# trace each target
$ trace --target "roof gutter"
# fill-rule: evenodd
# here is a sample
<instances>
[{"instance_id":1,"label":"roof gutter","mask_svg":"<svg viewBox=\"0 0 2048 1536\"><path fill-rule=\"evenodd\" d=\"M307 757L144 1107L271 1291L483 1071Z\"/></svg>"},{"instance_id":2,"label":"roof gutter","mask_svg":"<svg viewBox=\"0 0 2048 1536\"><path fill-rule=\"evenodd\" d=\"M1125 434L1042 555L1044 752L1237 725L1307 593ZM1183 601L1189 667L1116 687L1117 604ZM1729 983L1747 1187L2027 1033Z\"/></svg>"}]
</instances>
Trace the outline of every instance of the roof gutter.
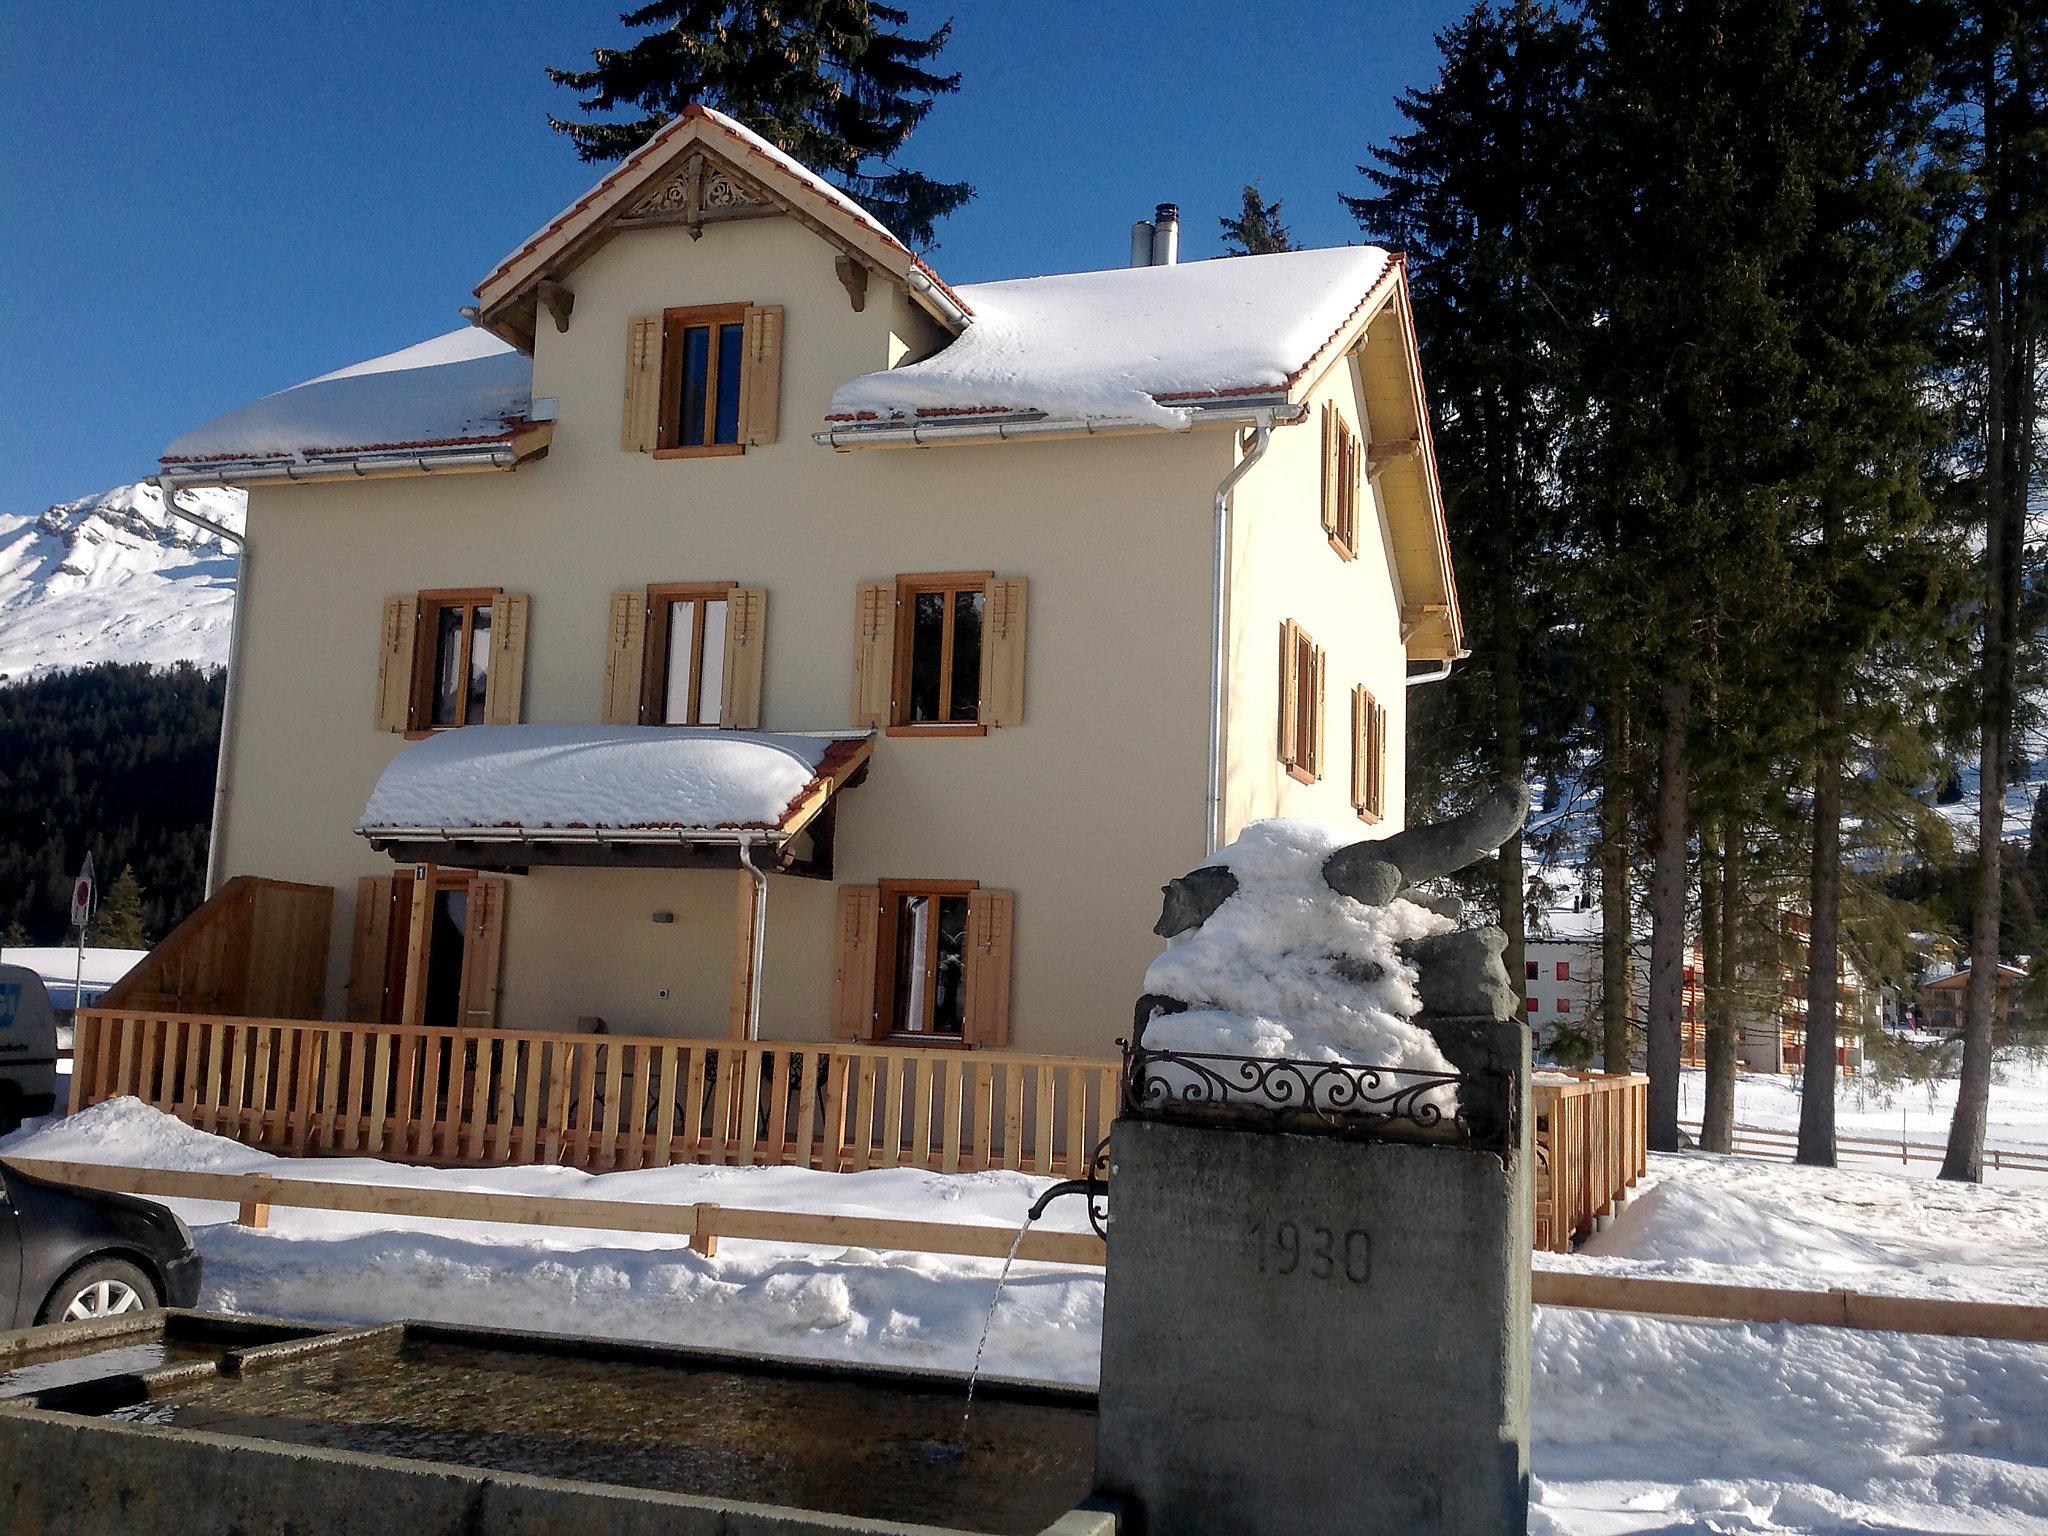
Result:
<instances>
[{"instance_id":1,"label":"roof gutter","mask_svg":"<svg viewBox=\"0 0 2048 1536\"><path fill-rule=\"evenodd\" d=\"M167 515L214 536L234 548L236 566L230 612L230 634L222 706L204 888L204 895L210 898L221 886L223 837L231 796L232 747L241 651L245 626L241 615L248 576L249 552L246 536L208 518L180 509L176 504L177 487L162 476L149 479L161 493Z\"/></svg>"},{"instance_id":2,"label":"roof gutter","mask_svg":"<svg viewBox=\"0 0 2048 1536\"><path fill-rule=\"evenodd\" d=\"M355 833L373 842L414 842L425 841L527 843L570 842L605 844L666 845L708 844L746 849L761 843L778 852L793 836L786 832L752 829L543 827L530 829L524 827L358 826Z\"/></svg>"},{"instance_id":3,"label":"roof gutter","mask_svg":"<svg viewBox=\"0 0 2048 1536\"><path fill-rule=\"evenodd\" d=\"M1039 436L1089 436L1147 431L1160 432L1179 430L1149 419L1133 417L1054 417L1041 414L922 422L905 425L883 424L837 427L811 434L815 443L837 449L907 445L930 446L969 441L998 441ZM1307 405L1280 402L1191 407L1189 427L1293 425L1307 419Z\"/></svg>"},{"instance_id":4,"label":"roof gutter","mask_svg":"<svg viewBox=\"0 0 2048 1536\"><path fill-rule=\"evenodd\" d=\"M396 474L415 475L455 469L512 468L519 461L516 449L510 442L489 447L436 452L414 450L396 453L373 453L308 460L292 459L226 462L182 468L166 467L153 479L163 488L208 485L235 486L261 481L327 479L349 474L362 478Z\"/></svg>"},{"instance_id":5,"label":"roof gutter","mask_svg":"<svg viewBox=\"0 0 2048 1536\"><path fill-rule=\"evenodd\" d=\"M1215 853L1223 842L1223 783L1227 687L1227 663L1230 530L1233 488L1265 454L1275 422L1275 413L1268 408L1255 419L1252 440L1218 485L1213 504L1212 639L1209 734L1207 763L1206 852ZM1307 415L1306 405L1297 407L1296 421Z\"/></svg>"},{"instance_id":6,"label":"roof gutter","mask_svg":"<svg viewBox=\"0 0 2048 1536\"><path fill-rule=\"evenodd\" d=\"M974 318L943 286L937 282L915 261L906 271L904 280L908 288L923 302L941 314L960 332L972 326Z\"/></svg>"}]
</instances>

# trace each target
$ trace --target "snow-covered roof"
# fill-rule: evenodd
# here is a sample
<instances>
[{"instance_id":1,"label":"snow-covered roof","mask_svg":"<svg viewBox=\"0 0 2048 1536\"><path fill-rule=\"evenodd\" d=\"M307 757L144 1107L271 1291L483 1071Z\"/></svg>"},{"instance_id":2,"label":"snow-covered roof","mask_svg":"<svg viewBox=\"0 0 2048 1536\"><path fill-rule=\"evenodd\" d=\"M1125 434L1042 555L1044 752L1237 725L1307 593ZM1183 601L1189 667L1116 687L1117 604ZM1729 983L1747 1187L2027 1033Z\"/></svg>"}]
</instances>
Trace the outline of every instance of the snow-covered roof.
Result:
<instances>
[{"instance_id":1,"label":"snow-covered roof","mask_svg":"<svg viewBox=\"0 0 2048 1536\"><path fill-rule=\"evenodd\" d=\"M168 466L273 461L300 462L405 449L441 448L509 442L526 423L531 409L532 360L484 331L466 328L302 382L229 412L181 435L164 450L161 461Z\"/></svg>"},{"instance_id":2,"label":"snow-covered roof","mask_svg":"<svg viewBox=\"0 0 2048 1536\"><path fill-rule=\"evenodd\" d=\"M868 754L869 733L766 733L700 728L515 725L466 727L429 736L397 754L378 779L356 830L375 840L532 838L688 841L691 836L756 831L772 842L793 835Z\"/></svg>"},{"instance_id":3,"label":"snow-covered roof","mask_svg":"<svg viewBox=\"0 0 2048 1536\"><path fill-rule=\"evenodd\" d=\"M1132 420L1170 427L1186 426L1195 400L1284 393L1373 297L1395 264L1377 247L1353 246L963 285L958 294L974 310L974 323L940 352L920 362L862 376L840 386L831 399L833 421L862 421L940 415L1040 412L1059 418Z\"/></svg>"}]
</instances>

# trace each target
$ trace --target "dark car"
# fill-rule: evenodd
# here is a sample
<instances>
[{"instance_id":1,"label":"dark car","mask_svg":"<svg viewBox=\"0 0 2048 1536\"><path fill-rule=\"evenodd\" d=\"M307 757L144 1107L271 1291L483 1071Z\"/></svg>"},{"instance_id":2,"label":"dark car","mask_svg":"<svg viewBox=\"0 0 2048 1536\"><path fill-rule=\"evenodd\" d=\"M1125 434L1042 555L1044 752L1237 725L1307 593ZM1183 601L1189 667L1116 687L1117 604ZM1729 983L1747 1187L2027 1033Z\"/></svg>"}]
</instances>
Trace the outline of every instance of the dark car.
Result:
<instances>
[{"instance_id":1,"label":"dark car","mask_svg":"<svg viewBox=\"0 0 2048 1536\"><path fill-rule=\"evenodd\" d=\"M55 1183L0 1164L0 1314L0 1325L11 1327L88 1319L163 1305L185 1307L197 1303L202 1265L188 1228L173 1212L156 1203L130 1196Z\"/></svg>"}]
</instances>

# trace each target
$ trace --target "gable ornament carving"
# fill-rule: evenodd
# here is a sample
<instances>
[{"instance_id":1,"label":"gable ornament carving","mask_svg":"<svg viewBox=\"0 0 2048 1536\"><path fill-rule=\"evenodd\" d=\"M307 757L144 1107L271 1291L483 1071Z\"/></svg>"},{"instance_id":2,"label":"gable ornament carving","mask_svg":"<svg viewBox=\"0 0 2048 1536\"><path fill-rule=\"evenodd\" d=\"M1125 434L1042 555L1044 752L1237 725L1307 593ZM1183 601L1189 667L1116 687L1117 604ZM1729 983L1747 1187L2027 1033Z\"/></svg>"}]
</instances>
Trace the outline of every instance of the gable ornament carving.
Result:
<instances>
[{"instance_id":1,"label":"gable ornament carving","mask_svg":"<svg viewBox=\"0 0 2048 1536\"><path fill-rule=\"evenodd\" d=\"M635 202L621 216L622 221L682 221L693 227L704 221L773 211L773 205L765 193L722 163L697 154Z\"/></svg>"}]
</instances>

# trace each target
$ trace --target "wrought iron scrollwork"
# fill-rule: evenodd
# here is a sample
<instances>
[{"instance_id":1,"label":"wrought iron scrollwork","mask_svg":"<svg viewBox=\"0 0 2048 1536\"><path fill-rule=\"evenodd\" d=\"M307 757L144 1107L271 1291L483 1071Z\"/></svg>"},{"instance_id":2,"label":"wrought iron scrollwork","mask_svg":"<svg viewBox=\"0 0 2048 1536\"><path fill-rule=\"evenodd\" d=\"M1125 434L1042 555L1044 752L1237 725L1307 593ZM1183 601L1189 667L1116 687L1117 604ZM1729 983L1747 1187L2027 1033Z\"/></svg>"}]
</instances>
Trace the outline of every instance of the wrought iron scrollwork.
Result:
<instances>
[{"instance_id":1,"label":"wrought iron scrollwork","mask_svg":"<svg viewBox=\"0 0 2048 1536\"><path fill-rule=\"evenodd\" d=\"M1509 1074L1424 1071L1378 1065L1153 1048L1144 1043L1145 1024L1153 1017L1185 1008L1171 999L1148 997L1139 1004L1136 1039L1123 1042L1121 1113L1136 1118L1219 1120L1260 1123L1284 1129L1513 1146L1513 1081Z\"/></svg>"}]
</instances>

